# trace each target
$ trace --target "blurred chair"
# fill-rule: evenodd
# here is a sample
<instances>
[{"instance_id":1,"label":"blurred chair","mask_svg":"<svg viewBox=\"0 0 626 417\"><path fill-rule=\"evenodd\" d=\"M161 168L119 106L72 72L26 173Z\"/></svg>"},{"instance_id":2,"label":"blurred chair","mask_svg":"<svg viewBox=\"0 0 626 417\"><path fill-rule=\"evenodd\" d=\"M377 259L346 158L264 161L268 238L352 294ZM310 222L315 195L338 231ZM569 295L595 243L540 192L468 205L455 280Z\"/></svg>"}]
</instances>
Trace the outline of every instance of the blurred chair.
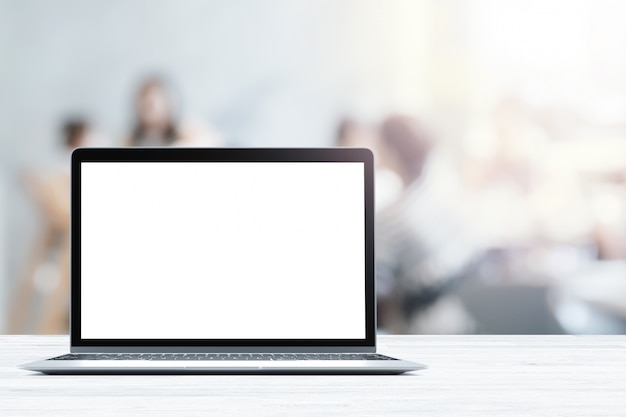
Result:
<instances>
[{"instance_id":1,"label":"blurred chair","mask_svg":"<svg viewBox=\"0 0 626 417\"><path fill-rule=\"evenodd\" d=\"M69 219L70 215L69 200L69 178L59 174L44 179L33 175L27 177L26 182L43 218L43 224L38 234L24 275L12 300L12 306L9 319L9 333L19 333L30 332L31 327L36 333L51 334L68 332L69 280Z\"/></svg>"},{"instance_id":2,"label":"blurred chair","mask_svg":"<svg viewBox=\"0 0 626 417\"><path fill-rule=\"evenodd\" d=\"M76 147L88 145L90 129L86 121L79 119L73 119L66 122L63 128L64 138L64 147L67 153L63 165L54 171L43 173L27 172L24 176L24 186L36 205L42 218L41 226L35 241L23 275L12 298L9 314L8 333L25 333L54 334L67 333L69 328L70 242L70 182L69 153Z\"/></svg>"}]
</instances>

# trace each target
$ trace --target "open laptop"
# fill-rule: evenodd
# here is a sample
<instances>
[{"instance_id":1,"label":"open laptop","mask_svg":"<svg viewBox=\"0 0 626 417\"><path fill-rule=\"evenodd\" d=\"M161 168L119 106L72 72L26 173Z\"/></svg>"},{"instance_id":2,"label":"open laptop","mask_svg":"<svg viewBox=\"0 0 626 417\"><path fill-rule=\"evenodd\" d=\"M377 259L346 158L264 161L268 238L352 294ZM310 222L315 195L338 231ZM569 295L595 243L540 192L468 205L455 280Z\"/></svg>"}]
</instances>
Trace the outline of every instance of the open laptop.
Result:
<instances>
[{"instance_id":1,"label":"open laptop","mask_svg":"<svg viewBox=\"0 0 626 417\"><path fill-rule=\"evenodd\" d=\"M394 374L423 369L424 365L376 354L373 158L368 149L288 149L94 148L75 150L72 156L72 177L70 354L22 365L24 369L50 374L139 373L337 373Z\"/></svg>"}]
</instances>

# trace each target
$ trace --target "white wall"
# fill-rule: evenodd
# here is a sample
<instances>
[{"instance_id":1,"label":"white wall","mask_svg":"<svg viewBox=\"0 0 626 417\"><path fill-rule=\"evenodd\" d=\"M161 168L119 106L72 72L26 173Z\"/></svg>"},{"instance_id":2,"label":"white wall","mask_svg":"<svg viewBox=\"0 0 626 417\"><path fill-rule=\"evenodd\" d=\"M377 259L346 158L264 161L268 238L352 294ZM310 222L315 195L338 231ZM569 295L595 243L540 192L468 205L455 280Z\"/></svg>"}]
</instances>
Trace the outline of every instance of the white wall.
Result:
<instances>
[{"instance_id":1,"label":"white wall","mask_svg":"<svg viewBox=\"0 0 626 417\"><path fill-rule=\"evenodd\" d=\"M6 204L5 181L3 170L0 169L0 308L6 308L5 304L7 300L7 294L8 282L6 256L7 252L6 245L7 236L5 233L5 226L7 218L6 213ZM5 326L5 321L6 319L4 314L0 314L0 332Z\"/></svg>"}]
</instances>

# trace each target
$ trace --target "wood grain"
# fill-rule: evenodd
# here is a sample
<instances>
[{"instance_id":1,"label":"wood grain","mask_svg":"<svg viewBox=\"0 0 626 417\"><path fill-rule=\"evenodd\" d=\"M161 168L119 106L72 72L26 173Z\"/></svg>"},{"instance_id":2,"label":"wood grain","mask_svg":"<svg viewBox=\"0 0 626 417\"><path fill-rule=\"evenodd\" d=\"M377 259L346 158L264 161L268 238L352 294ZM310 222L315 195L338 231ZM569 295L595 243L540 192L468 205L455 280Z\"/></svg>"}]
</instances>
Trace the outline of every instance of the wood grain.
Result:
<instances>
[{"instance_id":1,"label":"wood grain","mask_svg":"<svg viewBox=\"0 0 626 417\"><path fill-rule=\"evenodd\" d=\"M626 416L626 336L388 336L379 338L380 352L428 364L430 369L399 376L95 376L47 376L20 370L18 364L67 352L68 338L55 336L0 336L0 416L53 416L148 415L321 416L371 415L450 416Z\"/></svg>"}]
</instances>

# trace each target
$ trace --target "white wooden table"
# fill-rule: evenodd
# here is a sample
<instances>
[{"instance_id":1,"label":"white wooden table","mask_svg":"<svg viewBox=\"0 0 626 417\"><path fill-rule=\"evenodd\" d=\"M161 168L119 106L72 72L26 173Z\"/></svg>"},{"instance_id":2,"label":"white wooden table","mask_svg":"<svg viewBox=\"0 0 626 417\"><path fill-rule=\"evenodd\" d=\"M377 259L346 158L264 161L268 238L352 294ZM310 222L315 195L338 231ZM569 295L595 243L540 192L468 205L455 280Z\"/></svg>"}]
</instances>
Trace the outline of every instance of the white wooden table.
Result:
<instances>
[{"instance_id":1,"label":"white wooden table","mask_svg":"<svg viewBox=\"0 0 626 417\"><path fill-rule=\"evenodd\" d=\"M379 337L380 352L428 364L430 369L400 376L71 376L48 376L19 370L15 365L53 355L67 353L68 337L34 336L0 336L0 416L85 416L102 415L123 416L159 415L312 416L354 415L461 416L626 416L626 336L421 336Z\"/></svg>"}]
</instances>

